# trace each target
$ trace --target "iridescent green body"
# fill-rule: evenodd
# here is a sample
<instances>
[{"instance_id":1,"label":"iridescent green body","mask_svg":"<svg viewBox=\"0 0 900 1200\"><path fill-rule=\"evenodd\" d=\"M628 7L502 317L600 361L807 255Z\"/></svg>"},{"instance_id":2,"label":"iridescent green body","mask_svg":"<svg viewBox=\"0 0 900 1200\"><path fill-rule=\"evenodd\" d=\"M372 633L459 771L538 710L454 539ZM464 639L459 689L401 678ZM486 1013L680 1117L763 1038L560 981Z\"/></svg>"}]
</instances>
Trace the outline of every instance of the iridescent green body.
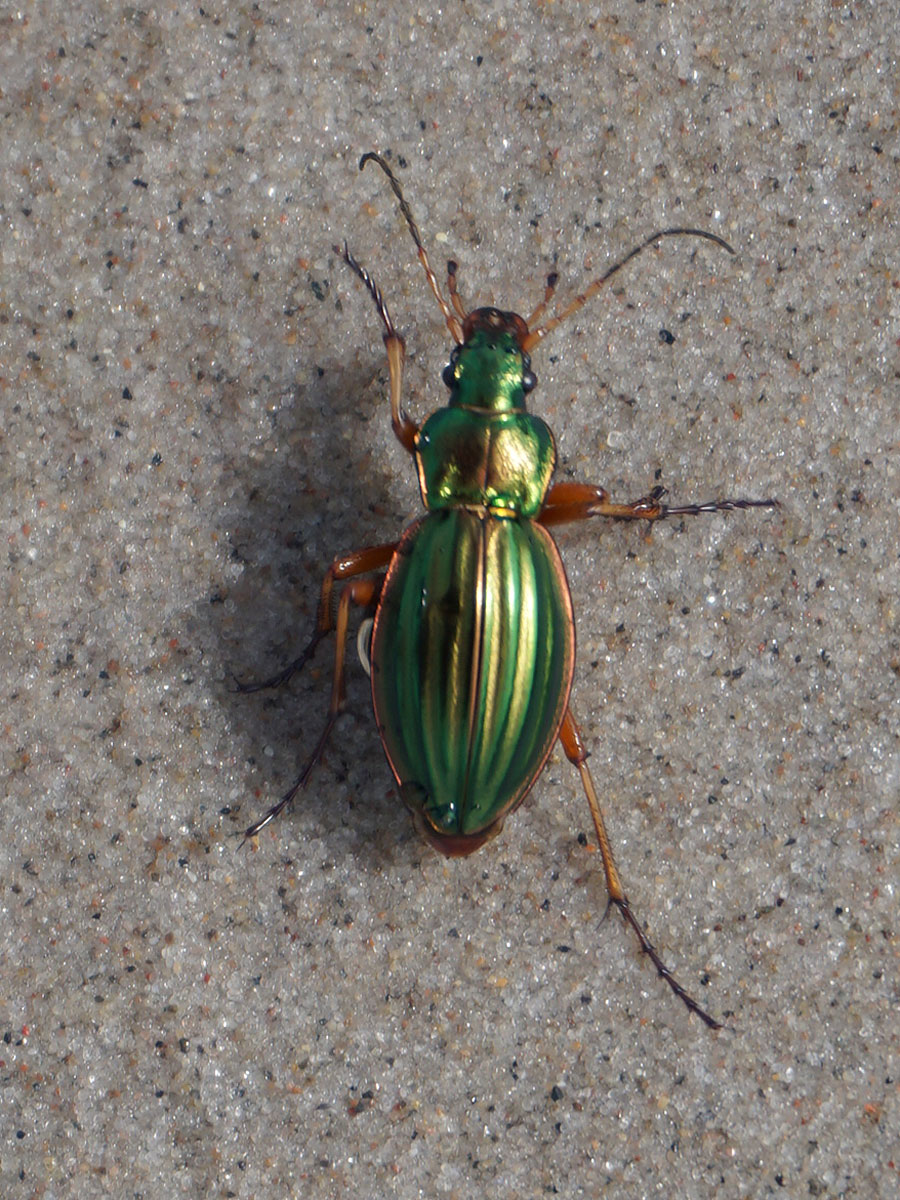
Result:
<instances>
[{"instance_id":1,"label":"iridescent green body","mask_svg":"<svg viewBox=\"0 0 900 1200\"><path fill-rule=\"evenodd\" d=\"M379 732L402 795L428 837L446 853L468 853L496 832L535 782L560 731L572 681L575 648L572 606L561 558L550 534L536 522L556 464L553 436L544 422L525 411L524 394L533 383L513 315L483 308L468 317L463 341L444 376L451 389L448 406L433 414L418 433L415 448L422 497L429 514L408 529L397 546L382 589L371 644L372 692Z\"/></svg>"}]
</instances>

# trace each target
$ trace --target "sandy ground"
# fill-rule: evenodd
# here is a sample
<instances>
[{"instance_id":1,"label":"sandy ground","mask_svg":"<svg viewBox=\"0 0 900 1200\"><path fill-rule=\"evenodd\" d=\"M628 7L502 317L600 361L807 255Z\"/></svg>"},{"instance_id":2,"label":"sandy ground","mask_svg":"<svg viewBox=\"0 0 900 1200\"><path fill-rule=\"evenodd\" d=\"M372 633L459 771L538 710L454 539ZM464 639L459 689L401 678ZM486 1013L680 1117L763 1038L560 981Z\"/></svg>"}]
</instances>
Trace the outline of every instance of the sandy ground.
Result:
<instances>
[{"instance_id":1,"label":"sandy ground","mask_svg":"<svg viewBox=\"0 0 900 1200\"><path fill-rule=\"evenodd\" d=\"M0 464L4 531L0 1043L3 1196L456 1197L891 1197L898 1193L897 795L899 786L897 40L878 5L797 4L418 4L100 5L76 1L7 7L0 16ZM633 905L680 979L727 1028L712 1034L667 991L618 919L603 920L605 894L578 776L558 751L502 837L466 861L443 861L416 837L386 768L351 641L347 712L302 802L248 847L236 835L286 788L316 741L329 699L331 648L284 691L235 695L231 676L265 676L298 652L312 628L322 572L337 552L394 539L420 507L413 466L390 431L381 330L373 305L331 247L344 239L380 284L409 347L406 402L420 420L447 396L439 377L452 347L385 179L356 162L370 148L390 154L440 275L452 254L465 300L530 313L555 269L563 302L657 227L698 225L728 239L738 254L675 238L644 254L535 353L533 407L557 433L560 477L603 483L620 500L666 485L674 502L776 495L782 508L676 520L657 527L595 523L558 530L576 609L579 656L573 698Z\"/></svg>"}]
</instances>

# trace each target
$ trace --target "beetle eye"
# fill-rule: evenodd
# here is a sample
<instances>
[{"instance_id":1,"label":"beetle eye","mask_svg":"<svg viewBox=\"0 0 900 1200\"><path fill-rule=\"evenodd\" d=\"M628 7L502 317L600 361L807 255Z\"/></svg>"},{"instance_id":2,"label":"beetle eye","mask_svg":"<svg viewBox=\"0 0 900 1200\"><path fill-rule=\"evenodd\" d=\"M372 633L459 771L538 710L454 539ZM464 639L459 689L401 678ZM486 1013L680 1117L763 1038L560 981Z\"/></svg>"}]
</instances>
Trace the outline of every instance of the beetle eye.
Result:
<instances>
[{"instance_id":1,"label":"beetle eye","mask_svg":"<svg viewBox=\"0 0 900 1200\"><path fill-rule=\"evenodd\" d=\"M456 381L454 367L452 363L445 367L442 373L442 381L448 389L452 389Z\"/></svg>"},{"instance_id":2,"label":"beetle eye","mask_svg":"<svg viewBox=\"0 0 900 1200\"><path fill-rule=\"evenodd\" d=\"M523 392L527 394L533 390L537 384L537 376L529 370L523 371L522 380L522 386Z\"/></svg>"}]
</instances>

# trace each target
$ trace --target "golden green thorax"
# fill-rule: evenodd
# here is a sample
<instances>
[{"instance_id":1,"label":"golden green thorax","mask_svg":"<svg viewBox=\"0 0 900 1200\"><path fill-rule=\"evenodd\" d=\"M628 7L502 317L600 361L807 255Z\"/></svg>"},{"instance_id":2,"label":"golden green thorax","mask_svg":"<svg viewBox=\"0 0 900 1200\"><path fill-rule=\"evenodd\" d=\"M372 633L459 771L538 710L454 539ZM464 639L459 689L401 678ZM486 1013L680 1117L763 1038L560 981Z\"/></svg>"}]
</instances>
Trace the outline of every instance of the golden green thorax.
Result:
<instances>
[{"instance_id":1,"label":"golden green thorax","mask_svg":"<svg viewBox=\"0 0 900 1200\"><path fill-rule=\"evenodd\" d=\"M417 435L415 450L423 501L428 510L464 506L484 507L497 516L535 518L541 507L555 467L556 453L552 432L541 419L525 412L525 396L536 384L527 355L520 346L528 328L518 315L484 307L469 314L465 321L463 343L455 350L443 379L450 389L448 406L431 415Z\"/></svg>"}]
</instances>

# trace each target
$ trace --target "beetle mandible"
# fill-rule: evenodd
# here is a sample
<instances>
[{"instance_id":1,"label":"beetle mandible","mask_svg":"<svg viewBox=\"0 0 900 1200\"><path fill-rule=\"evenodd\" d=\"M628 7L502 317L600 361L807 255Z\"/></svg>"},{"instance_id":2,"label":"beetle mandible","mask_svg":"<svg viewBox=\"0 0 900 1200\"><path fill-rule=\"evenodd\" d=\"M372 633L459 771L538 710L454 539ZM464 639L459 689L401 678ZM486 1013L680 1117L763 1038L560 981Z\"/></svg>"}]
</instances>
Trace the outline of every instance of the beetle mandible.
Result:
<instances>
[{"instance_id":1,"label":"beetle mandible","mask_svg":"<svg viewBox=\"0 0 900 1200\"><path fill-rule=\"evenodd\" d=\"M660 975L687 1007L713 1029L721 1028L669 971L632 911L615 862L584 743L569 702L575 662L574 616L566 575L550 526L597 517L647 521L728 510L778 506L775 500L726 499L680 506L665 505L662 486L629 503L613 503L604 487L574 482L551 482L557 457L553 435L544 421L526 411L525 397L536 385L529 354L551 331L580 310L624 265L664 237L697 236L735 253L722 237L696 228L667 228L654 233L596 279L557 314L544 321L558 278L549 275L543 298L528 319L493 307L465 309L457 289L455 261L447 264L447 301L435 276L415 220L392 169L380 154L369 152L359 162L378 164L390 183L455 347L443 376L449 401L420 427L403 409L401 394L405 347L378 286L345 246L333 248L367 288L384 326L393 432L415 460L425 514L395 542L367 547L336 558L324 576L315 631L299 658L264 683L238 685L246 691L282 684L309 661L323 637L336 632L333 684L327 719L316 747L293 786L244 836L254 838L306 785L325 748L344 701L344 659L350 609L354 604L375 613L367 654L377 728L401 796L423 836L443 855L469 855L498 833L535 784L557 739L579 772L599 844L610 905L617 908ZM332 595L342 582L335 616Z\"/></svg>"}]
</instances>

